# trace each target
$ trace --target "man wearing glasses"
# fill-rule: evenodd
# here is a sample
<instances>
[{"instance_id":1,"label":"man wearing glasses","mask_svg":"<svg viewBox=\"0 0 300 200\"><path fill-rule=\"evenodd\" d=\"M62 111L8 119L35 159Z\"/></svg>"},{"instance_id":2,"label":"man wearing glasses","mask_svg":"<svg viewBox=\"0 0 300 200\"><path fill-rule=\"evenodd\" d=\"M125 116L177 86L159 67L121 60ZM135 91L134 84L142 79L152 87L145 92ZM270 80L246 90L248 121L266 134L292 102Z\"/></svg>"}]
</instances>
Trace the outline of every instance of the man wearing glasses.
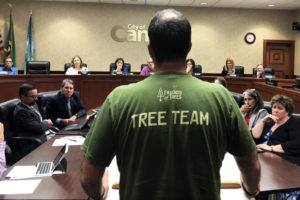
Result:
<instances>
[{"instance_id":1,"label":"man wearing glasses","mask_svg":"<svg viewBox=\"0 0 300 200\"><path fill-rule=\"evenodd\" d=\"M14 129L17 136L24 136L36 138L44 142L47 140L45 132L50 129L53 124L51 120L46 118L44 121L39 111L36 103L38 99L38 93L36 87L32 85L28 84L23 84L19 89L19 95L21 102L16 105L13 115L14 117ZM26 150L34 150L35 146L26 145Z\"/></svg>"},{"instance_id":2,"label":"man wearing glasses","mask_svg":"<svg viewBox=\"0 0 300 200\"><path fill-rule=\"evenodd\" d=\"M13 63L12 58L8 57L6 57L4 61L4 66L0 67L0 73L3 74L5 73L9 75L17 75L18 73L18 69L12 65L15 63Z\"/></svg>"}]
</instances>

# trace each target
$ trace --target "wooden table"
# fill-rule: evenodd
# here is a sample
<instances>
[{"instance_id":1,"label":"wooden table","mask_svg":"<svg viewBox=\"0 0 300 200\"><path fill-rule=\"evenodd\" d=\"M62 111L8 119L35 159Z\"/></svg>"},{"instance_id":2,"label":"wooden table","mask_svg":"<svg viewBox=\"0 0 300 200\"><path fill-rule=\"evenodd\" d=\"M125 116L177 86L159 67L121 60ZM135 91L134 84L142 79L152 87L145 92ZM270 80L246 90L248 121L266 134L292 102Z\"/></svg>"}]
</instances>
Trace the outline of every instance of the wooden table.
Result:
<instances>
[{"instance_id":1,"label":"wooden table","mask_svg":"<svg viewBox=\"0 0 300 200\"><path fill-rule=\"evenodd\" d=\"M145 76L133 75L119 75L119 76L96 74L95 75L67 76L60 74L31 74L27 75L15 75L1 76L0 83L1 92L0 99L0 103L14 98L18 98L18 91L20 86L24 83L29 83L37 87L38 92L53 91L60 90L61 80L68 78L73 80L75 84L75 90L79 91L83 102L87 109L98 107L103 103L109 93L115 88L119 86L137 82L146 78ZM228 85L228 89L233 92L242 93L244 90L252 88L258 89L266 102L273 94L278 93L287 95L291 95L285 89L272 87L264 89L263 91L259 90L264 85L265 79L259 79L247 77L225 77ZM290 85L295 84L295 79L275 79L281 84ZM206 81L213 82L216 77L214 76L200 76L196 78ZM300 100L300 91L297 95L291 94L293 99L299 102ZM296 110L300 109L297 103Z\"/></svg>"}]
</instances>

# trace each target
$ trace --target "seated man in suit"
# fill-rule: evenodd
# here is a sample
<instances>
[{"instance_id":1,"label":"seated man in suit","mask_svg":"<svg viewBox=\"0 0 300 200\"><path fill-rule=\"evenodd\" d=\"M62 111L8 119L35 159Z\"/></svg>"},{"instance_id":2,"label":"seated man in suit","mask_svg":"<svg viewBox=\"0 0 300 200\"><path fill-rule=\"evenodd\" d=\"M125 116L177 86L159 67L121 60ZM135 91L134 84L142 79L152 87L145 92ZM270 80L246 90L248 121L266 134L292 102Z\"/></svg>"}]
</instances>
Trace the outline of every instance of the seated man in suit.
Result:
<instances>
[{"instance_id":1,"label":"seated man in suit","mask_svg":"<svg viewBox=\"0 0 300 200\"><path fill-rule=\"evenodd\" d=\"M18 69L12 65L15 63L13 63L12 58L8 57L6 57L4 61L4 67L0 67L0 72L7 73L9 75L17 75L18 73Z\"/></svg>"},{"instance_id":2,"label":"seated man in suit","mask_svg":"<svg viewBox=\"0 0 300 200\"><path fill-rule=\"evenodd\" d=\"M66 79L62 81L60 92L59 92L54 96L49 99L47 103L47 117L48 117L60 128L62 128L73 122L78 118L82 116L86 115L86 110L83 104L80 99L80 94L76 90L74 93L74 83L71 79Z\"/></svg>"},{"instance_id":3,"label":"seated man in suit","mask_svg":"<svg viewBox=\"0 0 300 200\"><path fill-rule=\"evenodd\" d=\"M43 120L36 103L38 99L38 94L37 90L33 85L27 84L23 84L19 89L19 95L21 102L16 105L13 115L14 117L14 130L18 136L27 136L37 138L44 142L47 140L45 132L50 129L53 124L51 120L47 119Z\"/></svg>"}]
</instances>

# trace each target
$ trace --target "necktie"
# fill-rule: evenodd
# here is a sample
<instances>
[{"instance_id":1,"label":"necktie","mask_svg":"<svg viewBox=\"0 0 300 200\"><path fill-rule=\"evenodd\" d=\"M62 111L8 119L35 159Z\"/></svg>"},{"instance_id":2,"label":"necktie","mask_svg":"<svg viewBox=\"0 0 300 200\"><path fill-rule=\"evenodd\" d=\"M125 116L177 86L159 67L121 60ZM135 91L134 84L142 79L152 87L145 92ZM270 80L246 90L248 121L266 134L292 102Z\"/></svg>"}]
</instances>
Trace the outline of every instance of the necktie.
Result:
<instances>
[{"instance_id":1,"label":"necktie","mask_svg":"<svg viewBox=\"0 0 300 200\"><path fill-rule=\"evenodd\" d=\"M31 109L39 116L40 122L43 120L41 115L39 111L33 106L31 106Z\"/></svg>"},{"instance_id":2,"label":"necktie","mask_svg":"<svg viewBox=\"0 0 300 200\"><path fill-rule=\"evenodd\" d=\"M68 103L67 104L69 117L73 117L72 116L71 106L70 99L68 99Z\"/></svg>"}]
</instances>

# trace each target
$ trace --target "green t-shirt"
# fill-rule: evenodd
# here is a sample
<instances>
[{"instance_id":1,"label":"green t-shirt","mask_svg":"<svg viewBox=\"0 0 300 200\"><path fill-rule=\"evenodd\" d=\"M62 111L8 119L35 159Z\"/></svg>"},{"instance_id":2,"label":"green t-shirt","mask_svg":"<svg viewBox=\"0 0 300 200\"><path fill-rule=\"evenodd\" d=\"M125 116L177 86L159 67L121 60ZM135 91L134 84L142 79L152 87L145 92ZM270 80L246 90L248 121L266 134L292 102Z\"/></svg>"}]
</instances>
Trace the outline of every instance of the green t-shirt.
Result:
<instances>
[{"instance_id":1,"label":"green t-shirt","mask_svg":"<svg viewBox=\"0 0 300 200\"><path fill-rule=\"evenodd\" d=\"M232 96L223 86L202 81L190 75L182 73L158 73L139 82L125 86L121 86L113 90L104 103L81 148L85 153L86 158L96 165L103 167L108 166L115 154L120 172L120 200L153 200L194 199L215 200L220 199L220 169L225 153L229 152L234 155L239 156L246 155L255 150L255 145L247 126Z\"/></svg>"}]
</instances>

